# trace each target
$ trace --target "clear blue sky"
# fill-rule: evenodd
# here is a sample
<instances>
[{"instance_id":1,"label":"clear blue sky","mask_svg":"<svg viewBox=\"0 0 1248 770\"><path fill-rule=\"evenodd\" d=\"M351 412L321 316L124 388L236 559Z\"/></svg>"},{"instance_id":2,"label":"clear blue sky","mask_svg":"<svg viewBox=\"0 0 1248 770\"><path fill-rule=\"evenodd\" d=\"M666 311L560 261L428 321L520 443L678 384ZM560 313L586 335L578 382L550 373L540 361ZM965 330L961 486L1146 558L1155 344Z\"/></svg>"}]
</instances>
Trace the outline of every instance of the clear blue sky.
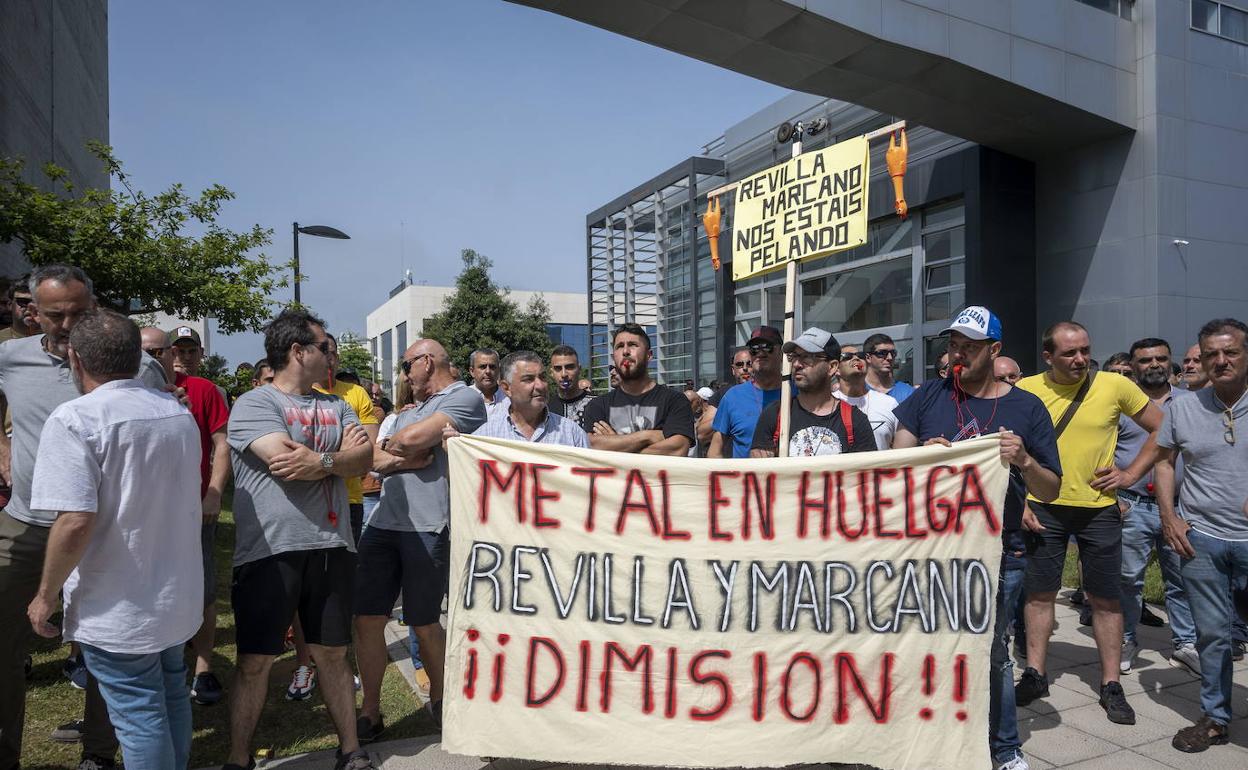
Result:
<instances>
[{"instance_id":1,"label":"clear blue sky","mask_svg":"<svg viewBox=\"0 0 1248 770\"><path fill-rule=\"evenodd\" d=\"M274 229L271 257L289 259L291 222L333 225L353 236L349 242L300 237L304 301L326 318L331 330L364 332L364 319L410 267L416 281L449 284L460 270L459 250L472 247L494 259L496 282L516 289L585 290L585 214L693 153L723 129L787 93L779 88L545 12L496 0L378 0L362 3L333 0L226 0L188 3L163 0L115 0L109 6L111 143L139 186L150 193L180 180L192 191L220 182L239 196L224 212L223 223L238 230L256 223ZM213 348L235 364L263 355L259 335L214 336Z\"/></svg>"}]
</instances>

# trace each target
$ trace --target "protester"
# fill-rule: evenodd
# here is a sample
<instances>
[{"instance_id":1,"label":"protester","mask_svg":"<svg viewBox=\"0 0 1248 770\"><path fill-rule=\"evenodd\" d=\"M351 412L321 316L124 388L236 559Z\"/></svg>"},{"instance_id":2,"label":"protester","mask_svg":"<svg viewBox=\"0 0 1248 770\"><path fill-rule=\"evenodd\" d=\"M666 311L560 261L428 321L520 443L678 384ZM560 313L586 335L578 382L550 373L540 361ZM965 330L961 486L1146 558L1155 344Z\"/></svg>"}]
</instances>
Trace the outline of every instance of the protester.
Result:
<instances>
[{"instance_id":1,"label":"protester","mask_svg":"<svg viewBox=\"0 0 1248 770\"><path fill-rule=\"evenodd\" d=\"M892 338L885 334L877 333L868 337L864 343L863 348L870 357L868 362L867 383L872 389L883 392L892 397L899 403L904 402L915 389L911 384L894 380L895 363L898 357L898 351Z\"/></svg>"},{"instance_id":2,"label":"protester","mask_svg":"<svg viewBox=\"0 0 1248 770\"><path fill-rule=\"evenodd\" d=\"M895 411L899 425L893 447L904 448L933 443L947 444L993 433L1001 433L1001 456L1010 466L1010 479L1002 517L1002 547L991 655L989 742L993 765L1000 770L1028 770L1029 764L1022 754L1013 685L1013 669L1008 650L1009 627L1023 587L1025 552L1022 518L1027 491L1041 499L1053 499L1059 493L1062 470L1053 428L1044 405L1036 396L994 378L994 359L1000 352L1003 336L1000 320L984 306L971 306L962 311L946 330L951 367L950 378L927 381Z\"/></svg>"},{"instance_id":3,"label":"protester","mask_svg":"<svg viewBox=\"0 0 1248 770\"><path fill-rule=\"evenodd\" d=\"M781 348L784 341L779 331L769 326L759 326L754 331L747 346L750 358L751 379L730 388L720 400L712 426L714 430L707 455L713 458L725 457L744 458L749 456L759 416L766 407L780 398L781 390L782 359Z\"/></svg>"},{"instance_id":4,"label":"protester","mask_svg":"<svg viewBox=\"0 0 1248 770\"><path fill-rule=\"evenodd\" d=\"M947 350L938 355L936 367L937 375L941 378L947 378L949 373L949 356Z\"/></svg>"},{"instance_id":5,"label":"protester","mask_svg":"<svg viewBox=\"0 0 1248 770\"><path fill-rule=\"evenodd\" d=\"M168 354L172 357L175 371L188 376L198 376L204 357L204 350L199 333L189 326L178 326L169 335L172 344ZM230 401L229 395L222 387L214 385L228 405Z\"/></svg>"},{"instance_id":6,"label":"protester","mask_svg":"<svg viewBox=\"0 0 1248 770\"><path fill-rule=\"evenodd\" d=\"M585 409L595 397L587 388L582 385L581 372L578 355L575 349L567 345L559 345L552 350L550 361L550 374L556 386L555 398L549 399L549 409L557 415L565 417L579 425Z\"/></svg>"},{"instance_id":7,"label":"protester","mask_svg":"<svg viewBox=\"0 0 1248 770\"><path fill-rule=\"evenodd\" d=\"M183 647L202 624L203 609L186 597L202 595L203 572L199 566L201 507L196 481L201 452L195 421L175 398L134 379L144 358L138 329L131 320L108 310L83 315L69 334L68 360L75 385L85 395L56 407L43 427L31 488L30 508L57 516L50 531L41 582L28 610L29 624L42 636L77 642L105 700L128 768L186 768L192 733ZM64 586L63 631L49 624Z\"/></svg>"},{"instance_id":8,"label":"protester","mask_svg":"<svg viewBox=\"0 0 1248 770\"><path fill-rule=\"evenodd\" d=\"M1124 629L1120 669L1124 674L1131 670L1139 650L1136 629L1141 617L1145 571L1151 551L1156 548L1163 582L1174 650L1171 660L1199 676L1200 664L1195 645L1196 633L1180 570L1180 558L1174 550L1166 546L1162 530L1154 477L1151 471L1134 484L1118 489L1118 501L1122 517L1122 546L1121 599ZM1165 413L1172 398L1189 398L1192 394L1187 391L1175 389L1169 384L1170 348L1168 342L1155 338L1145 338L1133 343L1129 352L1135 381L1155 405ZM1119 417L1114 464L1124 470L1139 454L1150 434L1124 415Z\"/></svg>"},{"instance_id":9,"label":"protester","mask_svg":"<svg viewBox=\"0 0 1248 770\"><path fill-rule=\"evenodd\" d=\"M507 413L506 397L499 388L499 365L500 357L498 352L489 348L472 351L469 358L469 368L473 383L472 387L480 394L486 406L487 414L492 416L496 413Z\"/></svg>"},{"instance_id":10,"label":"protester","mask_svg":"<svg viewBox=\"0 0 1248 770\"><path fill-rule=\"evenodd\" d=\"M141 331L145 350L154 357L156 349L163 349L162 361L174 385L185 390L189 409L197 427L201 447L200 490L202 519L201 536L201 560L203 567L204 597L202 626L191 641L196 659L191 694L192 701L200 705L214 705L224 696L221 684L211 668L217 620L215 550L217 526L223 496L230 472L230 456L227 438L228 408L217 386L209 380L185 373L191 366L186 363L178 370L176 362L178 346L169 345L170 335L148 327ZM192 351L180 353L185 363L188 359L197 371L199 362ZM181 348L185 352L189 346L183 341ZM183 326L182 331L194 331Z\"/></svg>"},{"instance_id":11,"label":"protester","mask_svg":"<svg viewBox=\"0 0 1248 770\"><path fill-rule=\"evenodd\" d=\"M368 521L380 502L381 485L379 475L371 470L360 478L362 498L363 526L366 526ZM365 389L369 397L372 408L372 418L377 426L378 433L374 438L374 445L379 444L380 438L379 432L381 423L387 418L389 410L385 406L386 401L381 386L374 382L367 385Z\"/></svg>"},{"instance_id":12,"label":"protester","mask_svg":"<svg viewBox=\"0 0 1248 770\"><path fill-rule=\"evenodd\" d=\"M1004 382L1011 385L1016 384L1022 377L1020 365L1013 359L1006 356L998 356L994 361L994 378L999 382Z\"/></svg>"},{"instance_id":13,"label":"protester","mask_svg":"<svg viewBox=\"0 0 1248 770\"><path fill-rule=\"evenodd\" d=\"M275 371L274 382L241 395L230 416L228 430L235 481L234 511L236 534L232 595L238 656L231 706L231 749L225 770L254 767L249 745L265 702L269 673L275 656L283 653L285 636L296 611L318 669L322 695L339 737L336 767L357 770L374 767L367 754L359 748L354 717L354 691L346 651L351 638L351 610L356 562L345 480L358 477L370 467L373 446L350 406L338 397L315 391L313 383L328 381L331 344L321 320L302 310L286 309L265 327L265 352Z\"/></svg>"},{"instance_id":14,"label":"protester","mask_svg":"<svg viewBox=\"0 0 1248 770\"><path fill-rule=\"evenodd\" d=\"M710 385L714 395L707 402L717 410L723 397L731 387L748 381L752 378L751 359L748 347L743 346L734 350L730 371L731 377L731 383L720 383L714 380Z\"/></svg>"},{"instance_id":15,"label":"protester","mask_svg":"<svg viewBox=\"0 0 1248 770\"><path fill-rule=\"evenodd\" d=\"M329 378L325 381L316 383L313 387L321 392L337 396L348 403L372 444L376 444L380 421L374 413L372 400L362 386L357 383L337 379L335 374L340 364L336 338L333 334L326 333L329 342L328 365ZM347 478L346 483L350 508L351 528L357 544L363 527L364 514L361 482L360 478Z\"/></svg>"},{"instance_id":16,"label":"protester","mask_svg":"<svg viewBox=\"0 0 1248 770\"><path fill-rule=\"evenodd\" d=\"M685 395L689 399L694 421L695 447L691 452L691 456L706 457L714 434L713 423L718 410L710 402L715 393L711 387L705 386L695 391L687 391Z\"/></svg>"},{"instance_id":17,"label":"protester","mask_svg":"<svg viewBox=\"0 0 1248 770\"><path fill-rule=\"evenodd\" d=\"M1126 352L1119 352L1111 355L1101 367L1102 371L1117 373L1129 379L1133 379L1134 375L1134 371L1131 365L1131 355Z\"/></svg>"},{"instance_id":18,"label":"protester","mask_svg":"<svg viewBox=\"0 0 1248 770\"><path fill-rule=\"evenodd\" d=\"M1043 334L1043 357L1050 371L1021 379L1017 386L1040 397L1054 422L1063 472L1061 493L1047 502L1032 494L1024 526L1038 534L1029 544L1025 581L1028 666L1016 687L1016 703L1022 707L1049 693L1045 667L1048 642L1052 631L1054 603L1061 581L1069 537L1076 537L1082 570L1082 587L1092 607L1093 632L1100 659L1100 703L1112 723L1135 724L1135 715L1119 683L1123 617L1120 602L1122 549L1121 520L1114 490L1134 484L1147 472L1155 456L1154 444L1162 413L1134 383L1115 373L1097 373L1090 366L1091 341L1085 327L1070 320L1052 326ZM1137 458L1124 470L1113 465L1119 415L1126 414L1151 435Z\"/></svg>"},{"instance_id":19,"label":"protester","mask_svg":"<svg viewBox=\"0 0 1248 770\"><path fill-rule=\"evenodd\" d=\"M571 446L584 449L589 448L588 438L584 431L575 421L555 413L547 407L548 389L540 356L531 351L517 351L504 358L501 369L501 386L510 403L508 413L496 415L475 430L472 435L538 443ZM450 438L459 433L449 425L444 430L444 438Z\"/></svg>"},{"instance_id":20,"label":"protester","mask_svg":"<svg viewBox=\"0 0 1248 770\"><path fill-rule=\"evenodd\" d=\"M364 741L376 740L385 728L380 706L381 682L388 659L384 630L400 590L403 597L403 618L417 637L424 667L430 679L430 697L425 709L440 728L444 680L445 631L439 622L442 600L449 577L449 459L442 445L444 428L451 427L462 433L472 433L487 420L487 409L480 392L451 377L448 353L437 341L422 338L405 351L401 367L419 407L399 413L393 433L382 448L374 450L373 467L383 477L381 501L361 539L354 607L363 698L357 728ZM507 411L497 418L507 419Z\"/></svg>"},{"instance_id":21,"label":"protester","mask_svg":"<svg viewBox=\"0 0 1248 770\"><path fill-rule=\"evenodd\" d=\"M1202 364L1201 359L1199 344L1194 344L1186 352L1182 361L1182 386L1189 391L1198 391L1208 386L1210 381Z\"/></svg>"},{"instance_id":22,"label":"protester","mask_svg":"<svg viewBox=\"0 0 1248 770\"><path fill-rule=\"evenodd\" d=\"M260 387L272 383L274 376L274 372L266 357L256 362L253 369L253 377L252 382L253 388Z\"/></svg>"},{"instance_id":23,"label":"protester","mask_svg":"<svg viewBox=\"0 0 1248 770\"><path fill-rule=\"evenodd\" d=\"M1239 320L1226 318L1210 321L1201 328L1198 338L1201 364L1210 387L1199 390L1192 398L1171 400L1158 436L1161 456L1155 471L1158 504L1166 542L1182 557L1181 571L1196 629L1201 672L1200 720L1175 734L1171 745L1183 752L1194 753L1229 742L1228 724L1232 718L1232 661L1230 629L1236 614L1231 591L1248 577L1248 463L1248 443L1243 426L1248 425L1248 356L1248 326ZM1183 457L1183 484L1176 484L1176 459ZM1182 519L1175 511L1176 492Z\"/></svg>"},{"instance_id":24,"label":"protester","mask_svg":"<svg viewBox=\"0 0 1248 770\"><path fill-rule=\"evenodd\" d=\"M790 404L789 440L788 457L824 456L852 452L872 451L877 449L871 423L865 414L848 403L835 397L830 388L831 375L838 369L841 347L829 332L813 327L803 332L797 339L784 343L781 351L789 360L797 394ZM776 401L762 410L757 421L749 456L756 459L777 456L780 440L780 402Z\"/></svg>"},{"instance_id":25,"label":"protester","mask_svg":"<svg viewBox=\"0 0 1248 770\"><path fill-rule=\"evenodd\" d=\"M11 314L10 323L0 330L0 342L28 337L39 332L40 327L35 315L32 296L29 286L29 276L22 276L11 283L6 291L5 300Z\"/></svg>"},{"instance_id":26,"label":"protester","mask_svg":"<svg viewBox=\"0 0 1248 770\"><path fill-rule=\"evenodd\" d=\"M613 390L619 386L620 379L619 374L614 363L608 366L608 374L609 388Z\"/></svg>"},{"instance_id":27,"label":"protester","mask_svg":"<svg viewBox=\"0 0 1248 770\"><path fill-rule=\"evenodd\" d=\"M612 339L614 365L620 383L604 396L595 399L584 411L582 426L588 433L592 449L677 456L685 456L694 441L693 417L687 399L677 391L657 383L649 376L648 368L652 355L650 339L644 328L634 323L625 323L615 328Z\"/></svg>"},{"instance_id":28,"label":"protester","mask_svg":"<svg viewBox=\"0 0 1248 770\"><path fill-rule=\"evenodd\" d=\"M833 392L836 397L853 405L866 414L872 426L878 449L890 449L898 424L894 411L898 405L896 400L886 394L868 387L866 383L867 357L856 345L846 345L841 347L839 373L841 387Z\"/></svg>"},{"instance_id":29,"label":"protester","mask_svg":"<svg viewBox=\"0 0 1248 770\"><path fill-rule=\"evenodd\" d=\"M42 333L0 344L0 384L13 418L12 435L0 438L0 477L12 485L11 499L0 514L0 767L15 767L20 759L26 683L23 663L31 630L25 610L38 588L47 540L55 514L30 507L31 483L43 425L56 407L81 395L73 384L67 353L69 334L76 323L96 306L91 279L78 267L56 264L35 269L27 285L34 300L31 306ZM95 678L87 676L85 719L56 729L67 740L83 739L83 758L95 761L102 767L112 767L118 746ZM143 356L138 377L149 387L165 387L164 375L159 362Z\"/></svg>"}]
</instances>

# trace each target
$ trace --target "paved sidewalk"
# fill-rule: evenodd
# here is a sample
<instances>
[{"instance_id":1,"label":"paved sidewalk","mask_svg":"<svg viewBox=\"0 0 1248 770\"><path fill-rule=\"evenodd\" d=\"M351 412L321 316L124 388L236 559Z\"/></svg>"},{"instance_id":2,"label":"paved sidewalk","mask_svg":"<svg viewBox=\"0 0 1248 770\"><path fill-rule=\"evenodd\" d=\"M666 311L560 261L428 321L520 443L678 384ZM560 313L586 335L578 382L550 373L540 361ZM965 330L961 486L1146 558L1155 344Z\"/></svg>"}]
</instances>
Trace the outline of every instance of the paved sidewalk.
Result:
<instances>
[{"instance_id":1,"label":"paved sidewalk","mask_svg":"<svg viewBox=\"0 0 1248 770\"><path fill-rule=\"evenodd\" d=\"M1138 635L1142 649L1132 673L1122 678L1123 687L1138 717L1136 726L1120 726L1108 721L1098 703L1099 669L1090 628L1078 626L1078 612L1062 598L1056 608L1057 628L1050 644L1050 696L1019 710L1020 730L1028 759L1034 769L1067 768L1082 770L1245 770L1248 760L1248 659L1236 663L1231 743L1196 755L1183 754L1169 745L1174 733L1199 717L1199 681L1185 669L1170 666L1166 657L1170 648L1169 628L1140 627ZM369 746L384 770L533 770L544 768L578 770L594 766L499 760L492 763L443 752L435 735L406 740L380 743ZM317 770L333 768L332 751L262 762L260 767L287 770ZM410 683L415 683L395 626L390 649ZM848 767L840 764L813 767Z\"/></svg>"}]
</instances>

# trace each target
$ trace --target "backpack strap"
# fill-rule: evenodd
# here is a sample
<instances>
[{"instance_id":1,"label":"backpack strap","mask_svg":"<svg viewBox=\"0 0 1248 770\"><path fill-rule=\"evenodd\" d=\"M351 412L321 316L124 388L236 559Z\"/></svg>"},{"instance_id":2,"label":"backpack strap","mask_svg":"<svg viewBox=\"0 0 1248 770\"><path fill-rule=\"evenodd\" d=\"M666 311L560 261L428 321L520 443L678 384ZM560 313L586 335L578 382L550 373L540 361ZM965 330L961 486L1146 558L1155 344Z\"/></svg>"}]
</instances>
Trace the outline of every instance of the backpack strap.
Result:
<instances>
[{"instance_id":1,"label":"backpack strap","mask_svg":"<svg viewBox=\"0 0 1248 770\"><path fill-rule=\"evenodd\" d=\"M847 449L855 444L853 421L853 413L854 407L846 401L838 399L840 406L840 413L842 421L846 431L848 444Z\"/></svg>"}]
</instances>

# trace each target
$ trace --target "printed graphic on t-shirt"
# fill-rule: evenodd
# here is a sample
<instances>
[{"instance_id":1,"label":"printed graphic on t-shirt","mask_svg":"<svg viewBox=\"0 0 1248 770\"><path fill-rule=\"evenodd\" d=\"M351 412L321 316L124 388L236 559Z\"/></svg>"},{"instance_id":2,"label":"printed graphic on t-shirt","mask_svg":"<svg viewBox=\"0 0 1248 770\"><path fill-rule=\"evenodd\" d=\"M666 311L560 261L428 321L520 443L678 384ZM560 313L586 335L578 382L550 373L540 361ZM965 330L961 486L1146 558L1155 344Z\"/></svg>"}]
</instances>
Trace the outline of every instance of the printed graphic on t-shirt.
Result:
<instances>
[{"instance_id":1,"label":"printed graphic on t-shirt","mask_svg":"<svg viewBox=\"0 0 1248 770\"><path fill-rule=\"evenodd\" d=\"M291 405L283 407L284 418L288 427L300 425L303 439L311 443L311 448L315 451L326 451L336 442L337 434L332 429L338 426L338 414L336 410L313 407L302 408Z\"/></svg>"},{"instance_id":2,"label":"printed graphic on t-shirt","mask_svg":"<svg viewBox=\"0 0 1248 770\"><path fill-rule=\"evenodd\" d=\"M628 434L639 431L656 429L658 406L646 406L631 404L630 405L610 406L609 421L611 426L618 434Z\"/></svg>"},{"instance_id":3,"label":"printed graphic on t-shirt","mask_svg":"<svg viewBox=\"0 0 1248 770\"><path fill-rule=\"evenodd\" d=\"M961 426L956 434L951 440L955 442L978 437L982 434L976 418L972 417L969 422L965 423Z\"/></svg>"},{"instance_id":4,"label":"printed graphic on t-shirt","mask_svg":"<svg viewBox=\"0 0 1248 770\"><path fill-rule=\"evenodd\" d=\"M843 450L842 441L833 429L819 425L815 425L799 430L791 437L789 455L793 457L799 456L803 457L824 456L840 454Z\"/></svg>"}]
</instances>

